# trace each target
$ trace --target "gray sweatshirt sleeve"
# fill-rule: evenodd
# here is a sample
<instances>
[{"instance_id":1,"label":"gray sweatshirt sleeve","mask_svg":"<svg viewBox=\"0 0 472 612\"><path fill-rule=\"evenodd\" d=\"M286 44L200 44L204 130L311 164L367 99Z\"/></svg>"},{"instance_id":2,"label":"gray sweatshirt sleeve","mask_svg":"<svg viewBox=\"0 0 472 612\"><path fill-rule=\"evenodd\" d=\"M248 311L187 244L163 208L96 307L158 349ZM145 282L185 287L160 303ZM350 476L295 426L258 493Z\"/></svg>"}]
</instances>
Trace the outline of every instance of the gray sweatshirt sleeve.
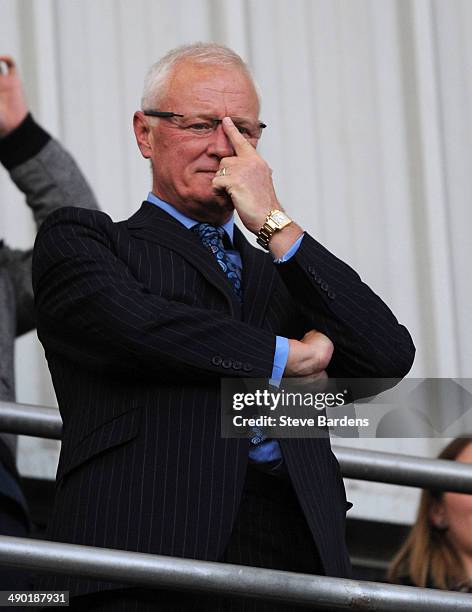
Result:
<instances>
[{"instance_id":1,"label":"gray sweatshirt sleeve","mask_svg":"<svg viewBox=\"0 0 472 612\"><path fill-rule=\"evenodd\" d=\"M12 180L25 195L27 204L31 208L37 228L53 210L65 206L74 206L93 209L98 208L94 195L87 182L73 158L57 141L53 139L28 115L19 127L0 141L0 160L9 172ZM3 275L7 275L13 288L16 313L16 335L20 335L35 327L35 323L31 277L31 258L32 250L13 250L3 243L0 247L0 269Z\"/></svg>"}]
</instances>

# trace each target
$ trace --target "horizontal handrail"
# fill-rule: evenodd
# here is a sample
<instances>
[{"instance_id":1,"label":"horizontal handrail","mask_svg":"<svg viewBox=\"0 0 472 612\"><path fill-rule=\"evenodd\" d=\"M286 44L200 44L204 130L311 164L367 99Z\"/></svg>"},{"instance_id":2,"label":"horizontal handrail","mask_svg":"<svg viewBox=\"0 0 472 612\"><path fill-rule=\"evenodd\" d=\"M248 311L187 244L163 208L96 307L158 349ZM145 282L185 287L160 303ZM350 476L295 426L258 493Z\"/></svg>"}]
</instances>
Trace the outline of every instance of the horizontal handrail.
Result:
<instances>
[{"instance_id":1,"label":"horizontal handrail","mask_svg":"<svg viewBox=\"0 0 472 612\"><path fill-rule=\"evenodd\" d=\"M338 458L343 476L347 478L408 486L466 493L472 493L472 466L452 461L418 457L407 455L334 446L333 450ZM59 411L55 408L0 401L0 431L11 433L57 439L61 439L62 423Z\"/></svg>"},{"instance_id":2,"label":"horizontal handrail","mask_svg":"<svg viewBox=\"0 0 472 612\"><path fill-rule=\"evenodd\" d=\"M155 589L164 588L221 594L302 605L313 605L326 610L374 610L381 612L455 612L472 609L471 596L467 594L312 575L213 562L53 542L0 536L0 564L44 572L50 572L118 582Z\"/></svg>"},{"instance_id":3,"label":"horizontal handrail","mask_svg":"<svg viewBox=\"0 0 472 612\"><path fill-rule=\"evenodd\" d=\"M339 446L333 448L340 464L343 477L348 478L414 487L464 493L472 493L472 465L449 460L426 458L402 454L365 450Z\"/></svg>"},{"instance_id":4,"label":"horizontal handrail","mask_svg":"<svg viewBox=\"0 0 472 612\"><path fill-rule=\"evenodd\" d=\"M61 439L62 433L62 420L59 412L57 408L17 403L13 402L0 401L0 432L25 435L44 438Z\"/></svg>"}]
</instances>

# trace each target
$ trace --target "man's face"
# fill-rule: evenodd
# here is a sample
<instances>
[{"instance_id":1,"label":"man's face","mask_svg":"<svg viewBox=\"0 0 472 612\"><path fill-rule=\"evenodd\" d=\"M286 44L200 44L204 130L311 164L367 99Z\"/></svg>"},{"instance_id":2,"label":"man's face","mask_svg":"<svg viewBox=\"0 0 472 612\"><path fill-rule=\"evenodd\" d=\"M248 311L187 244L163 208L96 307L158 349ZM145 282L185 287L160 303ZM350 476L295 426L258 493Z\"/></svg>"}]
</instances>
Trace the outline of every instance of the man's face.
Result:
<instances>
[{"instance_id":1,"label":"man's face","mask_svg":"<svg viewBox=\"0 0 472 612\"><path fill-rule=\"evenodd\" d=\"M220 124L208 135L198 134L198 128L182 129L183 120L146 117L138 112L135 116L134 126L138 144L144 157L151 159L153 170L153 192L162 199L170 203L183 213L199 221L206 221L219 224L228 220L234 208L230 198L226 193L216 192L211 184L222 158L234 155L234 151ZM214 119L221 119L226 116L257 124L259 109L257 95L251 82L241 70L231 67L183 62L170 74L165 95L152 110L169 111L184 115L184 121L189 116ZM253 139L252 144L256 147L257 140Z\"/></svg>"}]
</instances>

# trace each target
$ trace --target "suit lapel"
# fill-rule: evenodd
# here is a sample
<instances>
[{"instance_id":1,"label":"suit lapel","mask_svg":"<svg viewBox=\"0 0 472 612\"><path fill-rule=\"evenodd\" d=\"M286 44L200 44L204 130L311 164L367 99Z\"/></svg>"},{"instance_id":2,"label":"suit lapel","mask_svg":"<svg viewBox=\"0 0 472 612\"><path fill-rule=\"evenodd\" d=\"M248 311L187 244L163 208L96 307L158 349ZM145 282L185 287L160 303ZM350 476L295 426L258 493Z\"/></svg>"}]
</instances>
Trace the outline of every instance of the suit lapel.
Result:
<instances>
[{"instance_id":1,"label":"suit lapel","mask_svg":"<svg viewBox=\"0 0 472 612\"><path fill-rule=\"evenodd\" d=\"M243 290L244 294L243 311L243 320L248 323L257 327L262 327L263 322L266 309L270 300L277 273L271 258L262 251L252 246L246 239L237 226L234 227L234 240L235 248L240 252L243 266L242 277Z\"/></svg>"},{"instance_id":2,"label":"suit lapel","mask_svg":"<svg viewBox=\"0 0 472 612\"><path fill-rule=\"evenodd\" d=\"M174 251L186 260L188 264L196 268L207 280L211 284L221 292L226 298L230 308L231 315L237 318L241 318L241 306L229 280L219 266L212 254L203 246L198 237L170 215L158 207L148 202L143 202L141 208L128 220L127 225L132 236L136 238L156 243Z\"/></svg>"}]
</instances>

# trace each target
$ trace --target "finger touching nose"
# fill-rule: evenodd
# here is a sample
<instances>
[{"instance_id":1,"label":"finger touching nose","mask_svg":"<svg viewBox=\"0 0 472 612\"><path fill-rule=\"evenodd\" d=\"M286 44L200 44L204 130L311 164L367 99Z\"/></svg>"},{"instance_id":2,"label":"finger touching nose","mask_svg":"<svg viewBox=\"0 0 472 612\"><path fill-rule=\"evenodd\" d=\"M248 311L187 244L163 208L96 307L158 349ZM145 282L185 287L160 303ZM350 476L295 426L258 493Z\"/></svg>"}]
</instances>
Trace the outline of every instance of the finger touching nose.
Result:
<instances>
[{"instance_id":1,"label":"finger touching nose","mask_svg":"<svg viewBox=\"0 0 472 612\"><path fill-rule=\"evenodd\" d=\"M208 154L216 156L220 158L234 156L235 152L233 146L224 131L220 123L216 128L211 137L208 144Z\"/></svg>"}]
</instances>

